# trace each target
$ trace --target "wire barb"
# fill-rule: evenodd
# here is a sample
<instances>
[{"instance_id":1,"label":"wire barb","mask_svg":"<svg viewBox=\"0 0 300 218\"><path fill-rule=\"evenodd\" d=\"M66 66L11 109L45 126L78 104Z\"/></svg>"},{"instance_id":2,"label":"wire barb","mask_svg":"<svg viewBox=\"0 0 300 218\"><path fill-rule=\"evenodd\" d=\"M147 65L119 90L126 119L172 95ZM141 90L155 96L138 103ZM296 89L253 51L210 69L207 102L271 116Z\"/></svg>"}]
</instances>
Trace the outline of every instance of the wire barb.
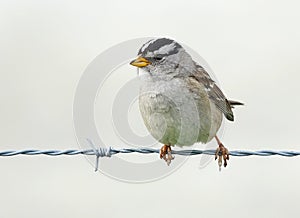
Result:
<instances>
[{"instance_id":1,"label":"wire barb","mask_svg":"<svg viewBox=\"0 0 300 218\"><path fill-rule=\"evenodd\" d=\"M86 140L87 140L90 146L93 150L96 157L95 170L95 172L98 171L99 161L99 157L111 157L111 147L108 148L108 149L104 147L100 147L96 148L95 144L91 140L87 138Z\"/></svg>"}]
</instances>

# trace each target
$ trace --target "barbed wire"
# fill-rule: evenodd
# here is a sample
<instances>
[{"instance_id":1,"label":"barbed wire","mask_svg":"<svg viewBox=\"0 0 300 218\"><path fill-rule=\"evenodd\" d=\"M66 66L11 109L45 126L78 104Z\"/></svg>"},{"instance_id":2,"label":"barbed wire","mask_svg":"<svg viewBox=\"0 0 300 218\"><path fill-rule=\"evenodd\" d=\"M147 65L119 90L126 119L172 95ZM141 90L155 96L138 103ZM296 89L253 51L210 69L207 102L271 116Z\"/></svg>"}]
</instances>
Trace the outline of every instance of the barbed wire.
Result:
<instances>
[{"instance_id":1,"label":"barbed wire","mask_svg":"<svg viewBox=\"0 0 300 218\"><path fill-rule=\"evenodd\" d=\"M127 154L128 153L139 153L143 154L160 153L160 149L148 148L121 148L121 149L109 147L108 148L104 147L100 147L96 148L96 147L91 140L87 139L92 149L80 150L75 149L63 150L41 150L31 149L23 150L15 151L17 150L7 151L0 151L0 157L6 157L20 155L42 155L55 156L66 155L70 156L77 155L92 155L96 156L95 171L98 171L99 159L101 157L110 157L113 155L121 153ZM275 155L287 157L291 157L300 155L300 151L282 151L264 150L256 151L238 150L233 151L228 151L231 156L243 157L248 156L273 156ZM187 156L198 155L215 155L217 150L197 150L193 149L191 150L172 150L172 154Z\"/></svg>"},{"instance_id":2,"label":"barbed wire","mask_svg":"<svg viewBox=\"0 0 300 218\"><path fill-rule=\"evenodd\" d=\"M0 157L4 157L20 155L42 155L55 156L66 155L70 156L75 155L92 155L96 156L95 171L98 171L99 159L101 157L110 157L113 155L121 153L139 153L143 154L160 153L160 149L150 148L127 148L97 147L93 142L93 141L87 138L87 142L92 149L80 150L75 149L63 150L41 150L31 149L23 150L15 151L17 150L7 151L0 151ZM284 151L264 150L256 151L238 150L233 151L229 151L229 155L234 156L240 157L251 156L272 156L276 155L288 157L291 157L300 155L300 151ZM188 150L172 150L172 154L187 156L198 155L216 155L216 150L201 150L192 149ZM223 161L219 161L219 167L221 162ZM218 155L221 156L221 154Z\"/></svg>"},{"instance_id":3,"label":"barbed wire","mask_svg":"<svg viewBox=\"0 0 300 218\"><path fill-rule=\"evenodd\" d=\"M46 155L50 156L69 155L69 156L76 155L98 155L101 157L107 156L108 157L120 153L140 153L142 154L159 153L161 149L145 148L114 148L108 147L110 148L101 148L101 151L95 151L94 149L80 150L73 149L65 150L39 150L33 149L14 151L13 150L9 151L0 151L0 156L5 157L9 156L24 155ZM276 155L280 156L291 157L300 155L300 151L285 151L263 150L256 151L240 150L234 150L228 152L232 156L242 157L249 156L272 156ZM202 154L207 155L215 155L216 150L198 150L194 149L192 150L172 150L172 154L183 155L183 156L198 155Z\"/></svg>"}]
</instances>

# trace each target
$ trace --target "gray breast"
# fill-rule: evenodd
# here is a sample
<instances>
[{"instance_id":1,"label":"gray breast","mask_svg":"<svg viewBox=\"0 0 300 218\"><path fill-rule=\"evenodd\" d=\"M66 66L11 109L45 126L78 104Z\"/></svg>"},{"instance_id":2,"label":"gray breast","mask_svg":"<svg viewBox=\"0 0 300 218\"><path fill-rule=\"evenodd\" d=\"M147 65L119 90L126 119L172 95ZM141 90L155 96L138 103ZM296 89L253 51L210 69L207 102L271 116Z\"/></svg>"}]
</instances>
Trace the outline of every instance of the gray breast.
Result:
<instances>
[{"instance_id":1,"label":"gray breast","mask_svg":"<svg viewBox=\"0 0 300 218\"><path fill-rule=\"evenodd\" d=\"M191 92L187 85L187 81L178 78L174 78L169 80L158 80L156 81L150 76L145 75L145 77L140 90L139 105L142 117L147 128L153 137L163 144L179 145L180 146L191 145L197 142L201 142L205 143L213 138L221 123L222 115L216 113L214 106L210 104L209 99L205 91L199 87L195 88L199 89L199 93Z\"/></svg>"}]
</instances>

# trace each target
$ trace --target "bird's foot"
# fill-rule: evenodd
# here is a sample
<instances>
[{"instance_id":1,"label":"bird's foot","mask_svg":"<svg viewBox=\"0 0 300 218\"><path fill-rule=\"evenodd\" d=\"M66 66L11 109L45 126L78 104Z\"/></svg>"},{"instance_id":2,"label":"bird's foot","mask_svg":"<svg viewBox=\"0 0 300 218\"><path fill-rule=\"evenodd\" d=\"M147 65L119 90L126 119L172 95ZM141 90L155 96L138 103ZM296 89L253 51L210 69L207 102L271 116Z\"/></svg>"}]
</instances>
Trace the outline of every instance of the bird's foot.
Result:
<instances>
[{"instance_id":1,"label":"bird's foot","mask_svg":"<svg viewBox=\"0 0 300 218\"><path fill-rule=\"evenodd\" d=\"M171 161L176 157L172 156L171 150L171 146L169 145L164 145L160 150L160 158L165 160L168 166L169 164L170 166Z\"/></svg>"},{"instance_id":2,"label":"bird's foot","mask_svg":"<svg viewBox=\"0 0 300 218\"><path fill-rule=\"evenodd\" d=\"M219 170L221 171L222 163L224 160L224 165L222 166L226 167L227 166L227 162L229 159L229 153L228 149L224 146L218 138L217 136L215 137L217 141L219 146L216 150L215 155L215 160L218 159Z\"/></svg>"}]
</instances>

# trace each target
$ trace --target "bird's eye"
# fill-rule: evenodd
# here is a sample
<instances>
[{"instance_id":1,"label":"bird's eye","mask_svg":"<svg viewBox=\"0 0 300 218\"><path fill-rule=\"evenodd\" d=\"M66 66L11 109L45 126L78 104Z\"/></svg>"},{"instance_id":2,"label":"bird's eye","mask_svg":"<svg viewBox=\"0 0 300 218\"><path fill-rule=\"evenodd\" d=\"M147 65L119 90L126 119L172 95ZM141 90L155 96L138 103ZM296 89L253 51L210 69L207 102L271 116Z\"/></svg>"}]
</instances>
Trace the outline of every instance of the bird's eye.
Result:
<instances>
[{"instance_id":1,"label":"bird's eye","mask_svg":"<svg viewBox=\"0 0 300 218\"><path fill-rule=\"evenodd\" d=\"M157 56L158 57L153 57L154 60L159 61L163 59L163 57Z\"/></svg>"}]
</instances>

